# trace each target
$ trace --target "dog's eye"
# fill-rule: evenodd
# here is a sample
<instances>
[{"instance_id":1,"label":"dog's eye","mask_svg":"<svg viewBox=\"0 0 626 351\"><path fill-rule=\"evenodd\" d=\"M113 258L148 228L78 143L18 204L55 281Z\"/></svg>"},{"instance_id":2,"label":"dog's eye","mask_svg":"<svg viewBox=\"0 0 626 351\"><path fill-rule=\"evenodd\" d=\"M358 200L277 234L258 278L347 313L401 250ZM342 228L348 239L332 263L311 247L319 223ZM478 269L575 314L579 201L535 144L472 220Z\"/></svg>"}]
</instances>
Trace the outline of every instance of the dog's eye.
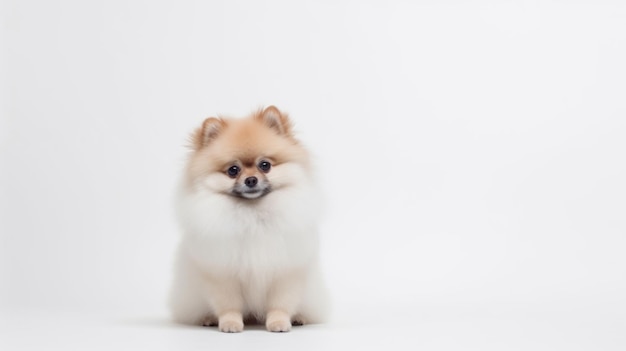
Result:
<instances>
[{"instance_id":1,"label":"dog's eye","mask_svg":"<svg viewBox=\"0 0 626 351\"><path fill-rule=\"evenodd\" d=\"M258 168L262 171L266 173L270 171L271 167L271 163L267 161L262 161L258 164Z\"/></svg>"},{"instance_id":2,"label":"dog's eye","mask_svg":"<svg viewBox=\"0 0 626 351\"><path fill-rule=\"evenodd\" d=\"M240 168L237 166L230 166L232 167L228 168L227 173L231 178L235 178L239 173L240 172Z\"/></svg>"}]
</instances>

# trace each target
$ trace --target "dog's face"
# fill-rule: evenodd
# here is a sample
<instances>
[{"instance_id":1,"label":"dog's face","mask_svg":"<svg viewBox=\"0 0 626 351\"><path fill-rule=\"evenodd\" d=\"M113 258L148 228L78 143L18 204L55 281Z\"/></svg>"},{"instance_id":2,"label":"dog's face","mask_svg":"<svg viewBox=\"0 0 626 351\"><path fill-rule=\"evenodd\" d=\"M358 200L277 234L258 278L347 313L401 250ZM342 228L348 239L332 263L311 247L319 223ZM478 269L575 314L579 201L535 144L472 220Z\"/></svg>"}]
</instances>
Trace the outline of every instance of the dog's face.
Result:
<instances>
[{"instance_id":1,"label":"dog's face","mask_svg":"<svg viewBox=\"0 0 626 351\"><path fill-rule=\"evenodd\" d=\"M233 165L226 170L226 174L235 181L230 190L230 194L249 199L257 198L268 194L271 190L271 184L266 175L271 171L273 161L268 158L260 156L256 159L246 160L238 160L232 161Z\"/></svg>"},{"instance_id":2,"label":"dog's face","mask_svg":"<svg viewBox=\"0 0 626 351\"><path fill-rule=\"evenodd\" d=\"M206 119L201 127L191 137L193 153L189 161L188 180L190 184L203 187L215 193L228 195L241 200L251 200L258 199L287 187L297 185L308 173L308 156L305 150L292 135L290 120L275 107L271 106L245 119L236 120L212 118Z\"/></svg>"}]
</instances>

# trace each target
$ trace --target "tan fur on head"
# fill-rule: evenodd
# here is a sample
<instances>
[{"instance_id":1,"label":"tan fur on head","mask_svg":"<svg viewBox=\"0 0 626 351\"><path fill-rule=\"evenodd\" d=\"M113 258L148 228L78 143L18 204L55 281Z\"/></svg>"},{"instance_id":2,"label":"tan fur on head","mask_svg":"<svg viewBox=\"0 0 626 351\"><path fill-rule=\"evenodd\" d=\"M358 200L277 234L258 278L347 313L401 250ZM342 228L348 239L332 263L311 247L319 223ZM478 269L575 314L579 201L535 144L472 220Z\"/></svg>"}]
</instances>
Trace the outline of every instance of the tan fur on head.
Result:
<instances>
[{"instance_id":1,"label":"tan fur on head","mask_svg":"<svg viewBox=\"0 0 626 351\"><path fill-rule=\"evenodd\" d=\"M263 157L271 160L274 167L287 163L297 163L308 169L309 158L308 154L293 135L292 126L287 114L283 113L274 106L265 107L242 119L218 118L214 117L206 118L201 127L195 130L191 137L190 147L193 151L188 167L188 178L191 183L200 178L212 173L224 172L235 163L241 163L247 172Z\"/></svg>"},{"instance_id":2,"label":"tan fur on head","mask_svg":"<svg viewBox=\"0 0 626 351\"><path fill-rule=\"evenodd\" d=\"M225 122L220 118L213 117L209 117L203 122L202 126L196 129L193 133L190 138L190 148L194 150L199 150L208 144L212 140L216 138L219 133L225 126Z\"/></svg>"},{"instance_id":3,"label":"tan fur on head","mask_svg":"<svg viewBox=\"0 0 626 351\"><path fill-rule=\"evenodd\" d=\"M280 111L277 107L271 105L264 109L261 108L249 117L263 124L267 127L273 130L278 134L292 140L294 142L298 143L293 134L291 121L286 113ZM205 119L201 127L197 128L191 135L190 140L189 147L193 150L197 151L206 146L214 139L218 136L221 131L227 126L227 120L215 117L210 117Z\"/></svg>"},{"instance_id":4,"label":"tan fur on head","mask_svg":"<svg viewBox=\"0 0 626 351\"><path fill-rule=\"evenodd\" d=\"M291 122L286 114L282 113L279 109L272 105L263 110L259 110L254 117L262 122L269 127L275 130L278 134L290 137L293 137L292 132L292 127Z\"/></svg>"}]
</instances>

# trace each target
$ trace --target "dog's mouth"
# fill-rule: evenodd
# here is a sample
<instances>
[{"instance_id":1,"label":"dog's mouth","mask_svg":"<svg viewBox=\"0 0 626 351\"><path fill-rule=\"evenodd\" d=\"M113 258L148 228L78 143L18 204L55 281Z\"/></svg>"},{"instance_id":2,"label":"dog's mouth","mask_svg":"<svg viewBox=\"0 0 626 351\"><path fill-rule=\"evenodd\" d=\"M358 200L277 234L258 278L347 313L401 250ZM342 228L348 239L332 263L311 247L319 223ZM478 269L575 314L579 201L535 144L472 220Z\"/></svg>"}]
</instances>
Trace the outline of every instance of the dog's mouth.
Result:
<instances>
[{"instance_id":1,"label":"dog's mouth","mask_svg":"<svg viewBox=\"0 0 626 351\"><path fill-rule=\"evenodd\" d=\"M271 192L271 188L270 187L266 187L264 188L256 188L243 190L233 189L231 192L231 194L237 197L245 199L257 199L266 195Z\"/></svg>"}]
</instances>

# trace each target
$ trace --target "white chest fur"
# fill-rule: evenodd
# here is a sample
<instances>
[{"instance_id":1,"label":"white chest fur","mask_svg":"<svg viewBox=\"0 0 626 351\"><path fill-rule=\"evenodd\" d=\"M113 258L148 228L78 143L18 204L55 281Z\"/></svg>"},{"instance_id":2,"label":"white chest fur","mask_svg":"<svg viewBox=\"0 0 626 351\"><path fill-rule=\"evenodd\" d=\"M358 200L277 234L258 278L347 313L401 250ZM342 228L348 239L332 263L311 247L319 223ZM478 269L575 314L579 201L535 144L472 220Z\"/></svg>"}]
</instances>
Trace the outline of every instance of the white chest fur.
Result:
<instances>
[{"instance_id":1,"label":"white chest fur","mask_svg":"<svg viewBox=\"0 0 626 351\"><path fill-rule=\"evenodd\" d=\"M236 199L226 195L197 191L192 194L184 193L179 197L179 216L184 232L183 245L196 263L208 269L220 269L247 279L277 271L291 269L303 266L316 259L318 248L317 224L319 215L319 207L312 186L300 186L289 189L284 189L253 201Z\"/></svg>"}]
</instances>

